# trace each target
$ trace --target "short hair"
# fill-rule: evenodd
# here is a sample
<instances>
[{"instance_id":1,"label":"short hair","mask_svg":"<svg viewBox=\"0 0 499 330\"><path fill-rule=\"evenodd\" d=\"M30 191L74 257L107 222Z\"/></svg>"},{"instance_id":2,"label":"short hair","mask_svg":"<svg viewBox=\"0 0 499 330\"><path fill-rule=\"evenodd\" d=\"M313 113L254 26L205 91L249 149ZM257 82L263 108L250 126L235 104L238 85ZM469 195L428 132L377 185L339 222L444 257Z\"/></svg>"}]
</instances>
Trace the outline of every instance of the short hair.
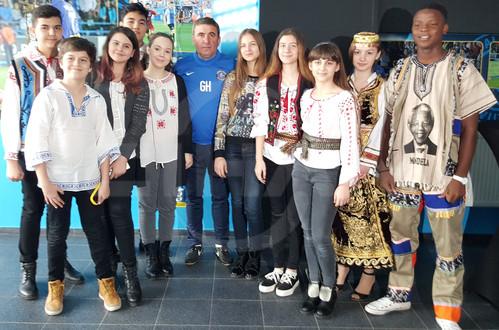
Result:
<instances>
[{"instance_id":1,"label":"short hair","mask_svg":"<svg viewBox=\"0 0 499 330\"><path fill-rule=\"evenodd\" d=\"M61 21L62 24L62 16L60 11L55 7L51 5L42 5L40 6L35 8L32 13L32 26L35 26L38 19L41 18L47 18L58 17Z\"/></svg>"},{"instance_id":2,"label":"short hair","mask_svg":"<svg viewBox=\"0 0 499 330\"><path fill-rule=\"evenodd\" d=\"M430 120L432 127L434 124L434 116L433 112L431 108L428 104L424 103L421 103L413 108L410 116L408 121L409 125L411 123L414 116L418 114L417 113L421 112L427 114Z\"/></svg>"},{"instance_id":3,"label":"short hair","mask_svg":"<svg viewBox=\"0 0 499 330\"><path fill-rule=\"evenodd\" d=\"M431 3L425 5L419 8L416 12L416 13L422 10L434 10L439 12L442 16L444 20L444 22L447 22L448 16L448 12L446 8L446 7L439 3L435 2L431 2Z\"/></svg>"},{"instance_id":4,"label":"short hair","mask_svg":"<svg viewBox=\"0 0 499 330\"><path fill-rule=\"evenodd\" d=\"M129 13L134 12L138 12L142 15L148 20L149 18L149 9L145 8L143 4L139 2L135 3L132 3L125 6L121 13L120 21L123 21L124 17Z\"/></svg>"},{"instance_id":5,"label":"short hair","mask_svg":"<svg viewBox=\"0 0 499 330\"><path fill-rule=\"evenodd\" d=\"M193 25L193 34L195 29L195 28L200 25L209 25L215 27L217 31L217 35L220 36L220 28L218 24L213 18L209 17L202 17L195 21Z\"/></svg>"},{"instance_id":6,"label":"short hair","mask_svg":"<svg viewBox=\"0 0 499 330\"><path fill-rule=\"evenodd\" d=\"M72 51L85 51L89 57L91 65L95 64L96 59L96 55L97 51L95 45L87 39L78 37L71 37L69 38L63 39L59 45L59 49L58 52L61 59L65 53Z\"/></svg>"}]
</instances>

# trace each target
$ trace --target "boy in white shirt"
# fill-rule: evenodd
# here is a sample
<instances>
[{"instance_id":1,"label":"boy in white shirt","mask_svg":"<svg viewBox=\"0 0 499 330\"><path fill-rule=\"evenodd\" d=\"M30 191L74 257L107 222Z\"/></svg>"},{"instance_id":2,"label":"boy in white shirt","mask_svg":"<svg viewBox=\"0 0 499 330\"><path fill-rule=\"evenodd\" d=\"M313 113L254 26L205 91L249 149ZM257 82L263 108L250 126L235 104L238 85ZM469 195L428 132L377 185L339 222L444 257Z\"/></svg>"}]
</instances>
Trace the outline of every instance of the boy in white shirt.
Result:
<instances>
[{"instance_id":1,"label":"boy in white shirt","mask_svg":"<svg viewBox=\"0 0 499 330\"><path fill-rule=\"evenodd\" d=\"M78 205L82 227L87 237L99 284L99 296L104 302L104 306L109 312L121 309L121 301L116 291L110 260L110 248L101 219L103 201L109 197L109 164L119 156L119 150L111 127L107 119L105 101L101 95L85 84L85 80L95 61L96 53L95 45L85 39L75 37L64 40L60 46L61 66L64 72L64 79L55 81L39 93L33 105L33 111L28 125L26 141L26 161L28 169L35 169L45 201L48 205L47 226L48 264L49 271L48 294L45 305L45 312L49 315L59 315L63 309L64 283L64 261L66 253L66 239L70 224L71 201L74 196ZM97 190L97 202L91 192Z\"/></svg>"},{"instance_id":2,"label":"boy in white shirt","mask_svg":"<svg viewBox=\"0 0 499 330\"><path fill-rule=\"evenodd\" d=\"M50 5L41 5L33 10L30 31L34 36L35 42L28 47L12 61L5 84L4 95L9 95L3 99L2 106L1 134L6 164L6 177L13 182L21 181L22 191L22 210L19 229L19 248L21 268L21 282L18 289L20 297L30 300L38 298L38 289L36 283L36 264L38 253L41 220L45 206L42 192L37 185L36 173L26 171L24 150L24 146L27 126L30 116L34 99L42 89L50 84L57 78L62 78L63 73L59 65L59 60L57 56L57 44L62 38L63 32L61 14L58 9ZM65 279L78 284L84 281L83 276L66 261L65 266Z\"/></svg>"}]
</instances>

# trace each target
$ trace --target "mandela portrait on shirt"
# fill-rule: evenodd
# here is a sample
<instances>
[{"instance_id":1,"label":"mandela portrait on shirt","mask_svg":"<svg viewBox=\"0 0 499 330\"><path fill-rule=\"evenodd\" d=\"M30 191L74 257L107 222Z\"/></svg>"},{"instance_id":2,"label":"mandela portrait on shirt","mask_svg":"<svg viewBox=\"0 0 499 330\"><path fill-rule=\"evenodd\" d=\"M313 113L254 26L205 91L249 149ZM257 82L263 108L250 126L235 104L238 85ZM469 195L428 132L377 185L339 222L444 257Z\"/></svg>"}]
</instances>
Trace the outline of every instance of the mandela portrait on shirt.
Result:
<instances>
[{"instance_id":1,"label":"mandela portrait on shirt","mask_svg":"<svg viewBox=\"0 0 499 330\"><path fill-rule=\"evenodd\" d=\"M413 153L425 153L428 155L436 155L437 151L437 146L431 141L429 137L434 125L434 116L429 104L422 103L412 109L412 112L407 124L410 131L414 139L404 146L404 151L406 154Z\"/></svg>"}]
</instances>

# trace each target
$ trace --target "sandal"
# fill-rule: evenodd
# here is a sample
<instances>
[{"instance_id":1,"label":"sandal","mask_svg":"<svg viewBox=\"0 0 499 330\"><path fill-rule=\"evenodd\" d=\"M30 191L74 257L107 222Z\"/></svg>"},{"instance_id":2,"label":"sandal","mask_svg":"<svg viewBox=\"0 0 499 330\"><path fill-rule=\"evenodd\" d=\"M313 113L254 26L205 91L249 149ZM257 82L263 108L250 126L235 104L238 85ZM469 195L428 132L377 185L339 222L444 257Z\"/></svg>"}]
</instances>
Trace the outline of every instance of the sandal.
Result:
<instances>
[{"instance_id":1,"label":"sandal","mask_svg":"<svg viewBox=\"0 0 499 330\"><path fill-rule=\"evenodd\" d=\"M371 287L371 288L367 294L361 293L356 290L351 294L351 300L356 302L363 301L367 300L373 291L375 283L375 281L374 281ZM363 275L371 276L375 276L375 274L374 272L370 273L366 272L365 269L362 272Z\"/></svg>"}]
</instances>

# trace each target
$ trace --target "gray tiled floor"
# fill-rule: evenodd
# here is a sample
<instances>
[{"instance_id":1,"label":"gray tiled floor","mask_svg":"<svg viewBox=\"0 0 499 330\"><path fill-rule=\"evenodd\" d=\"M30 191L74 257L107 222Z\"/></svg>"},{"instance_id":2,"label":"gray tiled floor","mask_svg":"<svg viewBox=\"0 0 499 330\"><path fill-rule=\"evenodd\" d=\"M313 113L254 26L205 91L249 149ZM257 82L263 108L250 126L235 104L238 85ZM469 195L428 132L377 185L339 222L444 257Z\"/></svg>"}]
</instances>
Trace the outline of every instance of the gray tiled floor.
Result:
<instances>
[{"instance_id":1,"label":"gray tiled floor","mask_svg":"<svg viewBox=\"0 0 499 330\"><path fill-rule=\"evenodd\" d=\"M257 281L230 278L227 268L215 261L212 236L206 237L204 254L200 263L190 267L183 265L183 258L188 245L183 233L177 233L172 248L175 276L167 280L147 280L143 274L144 256L139 254L140 277L145 301L138 307L132 309L124 302L122 310L112 313L106 312L97 296L97 289L93 267L86 242L81 232L77 231L71 233L68 244L68 255L73 264L84 273L87 283L78 286L67 284L65 292L64 311L62 315L54 317L46 316L43 310L44 299L47 293L46 283L47 277L46 241L41 237L38 267L39 271L37 281L41 297L34 301L26 301L16 296L19 277L17 242L17 233L12 230L0 230L0 299L0 329L199 329L388 329L436 329L431 302L431 288L430 284L434 259L434 247L430 239L423 239L419 253L413 302L413 308L408 311L381 317L368 316L363 309L364 303L350 302L349 297L350 288L341 293L332 318L324 320L299 313L299 308L304 292L300 291L287 298L280 298L272 294L263 295L258 292ZM499 329L499 311L474 293L466 290L461 325L464 329ZM467 289L486 244L465 240L464 252L467 271L464 283ZM378 279L381 284L377 286L373 297L381 295L386 284L386 274L379 274ZM119 293L123 295L124 291L120 281ZM262 267L268 267L265 261Z\"/></svg>"}]
</instances>

